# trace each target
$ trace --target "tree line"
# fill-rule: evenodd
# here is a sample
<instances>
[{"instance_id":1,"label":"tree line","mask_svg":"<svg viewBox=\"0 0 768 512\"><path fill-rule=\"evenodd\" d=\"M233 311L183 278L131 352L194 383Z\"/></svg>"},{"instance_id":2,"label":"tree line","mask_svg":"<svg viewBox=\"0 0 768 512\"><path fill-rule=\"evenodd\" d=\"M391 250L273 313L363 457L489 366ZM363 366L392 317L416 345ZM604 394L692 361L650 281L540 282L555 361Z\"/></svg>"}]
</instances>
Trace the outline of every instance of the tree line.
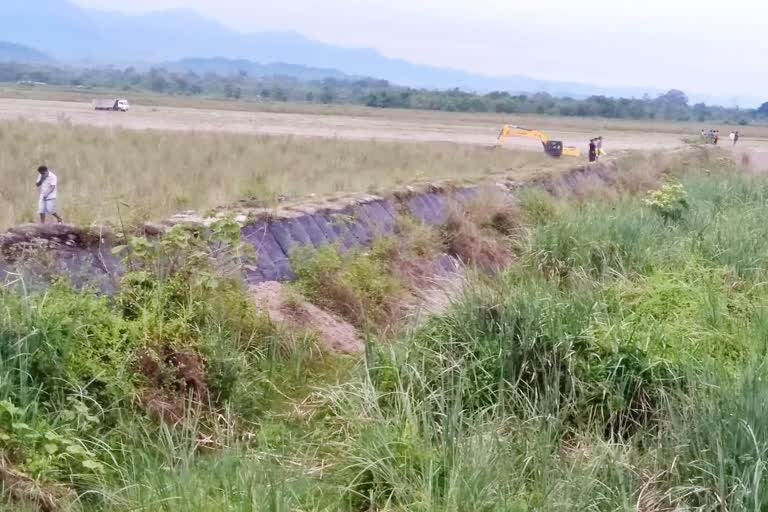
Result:
<instances>
[{"instance_id":1,"label":"tree line","mask_svg":"<svg viewBox=\"0 0 768 512\"><path fill-rule=\"evenodd\" d=\"M532 114L625 119L650 119L704 122L714 120L742 124L768 118L768 101L756 109L744 109L707 105L703 103L691 104L683 91L673 90L656 97L620 98L593 96L586 98L556 97L546 93L514 94L500 91L483 94L464 91L459 89L441 90L421 89L394 85L385 80L328 78L322 80L302 81L286 76L254 77L243 71L233 75L225 75L153 68L148 70L105 68L82 69L10 63L0 63L0 82L42 83L59 86L105 88L126 91L149 91L160 94L258 99L265 101L363 105L371 107L431 110L457 112L490 112L514 114Z\"/></svg>"}]
</instances>

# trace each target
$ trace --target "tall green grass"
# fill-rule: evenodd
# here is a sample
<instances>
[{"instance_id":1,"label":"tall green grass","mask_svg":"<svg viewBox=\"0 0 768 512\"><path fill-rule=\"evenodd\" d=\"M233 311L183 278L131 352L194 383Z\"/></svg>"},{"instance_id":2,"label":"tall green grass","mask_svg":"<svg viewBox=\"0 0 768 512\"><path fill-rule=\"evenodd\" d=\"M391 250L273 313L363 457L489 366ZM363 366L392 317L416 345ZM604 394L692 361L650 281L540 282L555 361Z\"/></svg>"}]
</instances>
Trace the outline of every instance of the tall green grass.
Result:
<instances>
[{"instance_id":1,"label":"tall green grass","mask_svg":"<svg viewBox=\"0 0 768 512\"><path fill-rule=\"evenodd\" d=\"M301 343L285 344L280 333L243 321L242 290L218 286L204 301L188 289L179 303L179 288L157 290L159 303L140 295L144 313L160 318L128 331L135 319L116 303L56 286L43 296L3 295L0 399L24 405L13 411L36 432L60 434L62 447L75 440L86 453L51 463L40 472L19 454L47 453L34 439L14 438L15 463L44 482L63 481L80 494L70 510L418 511L619 510L767 510L765 472L768 459L768 421L765 416L768 376L768 315L764 279L768 265L766 184L759 178L703 172L682 178L689 205L679 218L664 217L638 198L562 203L539 195L520 202L528 224L512 245L520 257L516 266L498 275L473 274L449 310L399 332L394 339L370 339L365 356L352 369L335 357L306 357ZM90 346L89 332L104 324L121 333L180 333L206 356L210 377L236 383L212 405L189 399L182 419L161 425L116 388L111 401L96 393L83 361L39 372L34 365L56 360L72 346Z\"/></svg>"}]
</instances>

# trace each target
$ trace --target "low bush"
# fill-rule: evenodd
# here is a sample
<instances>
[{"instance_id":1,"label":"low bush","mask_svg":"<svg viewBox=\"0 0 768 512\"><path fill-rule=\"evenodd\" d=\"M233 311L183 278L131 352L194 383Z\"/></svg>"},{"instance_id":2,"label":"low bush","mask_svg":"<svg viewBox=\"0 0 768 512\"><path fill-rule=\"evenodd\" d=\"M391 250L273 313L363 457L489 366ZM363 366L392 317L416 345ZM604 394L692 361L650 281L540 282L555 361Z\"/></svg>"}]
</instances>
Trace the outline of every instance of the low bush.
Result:
<instances>
[{"instance_id":1,"label":"low bush","mask_svg":"<svg viewBox=\"0 0 768 512\"><path fill-rule=\"evenodd\" d=\"M297 277L295 285L308 298L319 305L335 312L358 327L366 328L385 325L392 318L403 290L403 284L388 270L386 256L389 252L392 242L387 239L381 239L369 250L354 250L343 252L336 246L328 245L316 250L309 248L297 250L291 256L292 266Z\"/></svg>"},{"instance_id":2,"label":"low bush","mask_svg":"<svg viewBox=\"0 0 768 512\"><path fill-rule=\"evenodd\" d=\"M662 186L660 189L650 192L644 202L648 206L658 213L665 221L676 221L681 219L684 212L688 209L689 205L686 198L687 194L683 186L679 183L675 184L669 183Z\"/></svg>"},{"instance_id":3,"label":"low bush","mask_svg":"<svg viewBox=\"0 0 768 512\"><path fill-rule=\"evenodd\" d=\"M441 235L447 252L464 263L488 271L498 271L510 264L512 260L512 255L510 249L494 236L483 232L482 226L478 224L462 206L457 205L450 209L441 229ZM493 214L486 220L489 224L493 222Z\"/></svg>"},{"instance_id":4,"label":"low bush","mask_svg":"<svg viewBox=\"0 0 768 512\"><path fill-rule=\"evenodd\" d=\"M125 273L118 292L110 298L87 289L78 290L62 279L43 292L24 293L12 288L0 288L0 449L11 465L41 480L63 480L82 488L95 482L113 461L113 448L103 442L128 416L136 415L173 424L183 421L192 402L203 413L228 407L243 417L254 418L269 400L270 386L250 375L270 356L271 339L279 335L267 320L257 315L242 284L230 271L241 256L237 232L224 222L205 236L180 229L159 240L132 239Z\"/></svg>"}]
</instances>

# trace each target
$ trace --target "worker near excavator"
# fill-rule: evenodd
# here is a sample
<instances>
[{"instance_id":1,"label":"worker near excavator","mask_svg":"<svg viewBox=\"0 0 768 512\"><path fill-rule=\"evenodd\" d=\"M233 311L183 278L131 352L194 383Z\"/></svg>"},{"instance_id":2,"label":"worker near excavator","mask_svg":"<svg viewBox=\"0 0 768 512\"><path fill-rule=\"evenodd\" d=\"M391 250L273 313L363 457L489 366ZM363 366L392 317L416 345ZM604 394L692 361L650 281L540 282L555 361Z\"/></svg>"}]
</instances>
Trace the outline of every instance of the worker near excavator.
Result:
<instances>
[{"instance_id":1,"label":"worker near excavator","mask_svg":"<svg viewBox=\"0 0 768 512\"><path fill-rule=\"evenodd\" d=\"M597 153L596 155L597 148L596 141L595 139L591 139L589 143L589 162L591 163L595 162L597 158Z\"/></svg>"},{"instance_id":2,"label":"worker near excavator","mask_svg":"<svg viewBox=\"0 0 768 512\"><path fill-rule=\"evenodd\" d=\"M58 214L56 204L58 181L57 176L45 166L38 167L38 178L35 184L39 190L39 197L38 210L41 224L45 224L46 219L46 215L52 215L59 223L63 223L62 219Z\"/></svg>"}]
</instances>

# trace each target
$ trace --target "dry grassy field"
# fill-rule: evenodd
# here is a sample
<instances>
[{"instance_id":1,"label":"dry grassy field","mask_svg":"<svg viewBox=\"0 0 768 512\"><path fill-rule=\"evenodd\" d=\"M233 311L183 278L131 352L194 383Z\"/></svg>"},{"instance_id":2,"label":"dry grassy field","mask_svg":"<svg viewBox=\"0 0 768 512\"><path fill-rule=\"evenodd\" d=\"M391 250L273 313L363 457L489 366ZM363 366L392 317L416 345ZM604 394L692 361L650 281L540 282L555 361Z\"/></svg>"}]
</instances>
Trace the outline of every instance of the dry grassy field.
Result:
<instances>
[{"instance_id":1,"label":"dry grassy field","mask_svg":"<svg viewBox=\"0 0 768 512\"><path fill-rule=\"evenodd\" d=\"M86 100L92 92L0 89L0 168L0 228L35 219L35 168L42 162L57 170L61 180L60 207L67 220L79 223L117 221L118 212L130 222L159 218L185 208L202 211L246 198L256 198L270 205L280 196L324 195L343 192L383 191L397 185L426 180L467 180L490 175L510 175L519 179L580 163L587 158L554 160L544 157L538 140L510 137L504 149L492 149L500 125L506 122L547 130L551 137L579 147L586 153L586 141L594 135L603 134L608 155L628 150L662 150L682 146L684 137L694 137L699 128L691 124L487 114L471 114L373 109L361 107L282 104L153 96L130 98L134 106L130 113L96 112ZM746 145L768 148L768 127L751 127L742 131Z\"/></svg>"},{"instance_id":2,"label":"dry grassy field","mask_svg":"<svg viewBox=\"0 0 768 512\"><path fill-rule=\"evenodd\" d=\"M386 141L358 141L233 133L121 129L73 125L66 122L52 124L23 121L0 121L0 228L34 220L36 209L35 169L43 162L55 169L60 179L59 203L66 220L79 223L118 221L118 210L131 223L158 218L185 209L204 210L247 198L255 198L272 205L278 196L300 197L311 194L324 195L346 192L384 191L397 185L434 179L459 181L494 175L513 175L523 179L537 173L545 173L574 164L571 160L552 160L542 153L492 149L480 146L449 143L422 144Z\"/></svg>"},{"instance_id":3,"label":"dry grassy field","mask_svg":"<svg viewBox=\"0 0 768 512\"><path fill-rule=\"evenodd\" d=\"M500 125L507 123L546 130L550 138L585 149L590 138L602 134L606 139L606 148L615 150L662 149L680 146L684 137L696 136L697 128L679 123L659 123L532 116L504 116L496 114L467 114L369 109L358 107L322 107L307 105L268 105L244 102L214 103L202 101L193 106L187 105L188 99L179 99L164 106L133 103L131 113L95 112L90 103L67 101L49 101L0 98L0 120L23 120L103 127L120 127L141 130L149 129L183 131L216 131L251 134L333 138L353 140L384 140L418 142L447 142L488 146L495 144ZM542 149L537 140L525 138L509 138L506 143L508 147L538 151ZM249 108L252 110L235 110L234 107ZM271 110L283 106L283 112Z\"/></svg>"},{"instance_id":4,"label":"dry grassy field","mask_svg":"<svg viewBox=\"0 0 768 512\"><path fill-rule=\"evenodd\" d=\"M554 138L567 138L568 132L586 135L627 132L632 135L652 136L666 145L678 142L681 137L695 136L701 129L718 128L726 134L731 127L715 123L681 122L530 115L491 113L466 113L397 109L384 109L353 105L332 105L280 102L267 102L255 99L234 100L222 98L191 96L173 96L148 93L129 93L104 89L85 89L57 87L23 88L0 85L0 100L3 105L4 116L17 114L24 116L27 110L36 111L35 105L49 111L66 113L89 111L92 100L126 97L141 111L144 106L153 112L187 110L219 111L245 113L278 114L295 114L313 116L349 117L418 124L431 124L447 127L478 127L487 130L494 138L499 125L509 123L549 130ZM768 142L768 125L738 127L745 137L762 142ZM48 105L40 102L55 102ZM566 136L562 136L561 130L566 132ZM575 144L584 142L579 139Z\"/></svg>"}]
</instances>

